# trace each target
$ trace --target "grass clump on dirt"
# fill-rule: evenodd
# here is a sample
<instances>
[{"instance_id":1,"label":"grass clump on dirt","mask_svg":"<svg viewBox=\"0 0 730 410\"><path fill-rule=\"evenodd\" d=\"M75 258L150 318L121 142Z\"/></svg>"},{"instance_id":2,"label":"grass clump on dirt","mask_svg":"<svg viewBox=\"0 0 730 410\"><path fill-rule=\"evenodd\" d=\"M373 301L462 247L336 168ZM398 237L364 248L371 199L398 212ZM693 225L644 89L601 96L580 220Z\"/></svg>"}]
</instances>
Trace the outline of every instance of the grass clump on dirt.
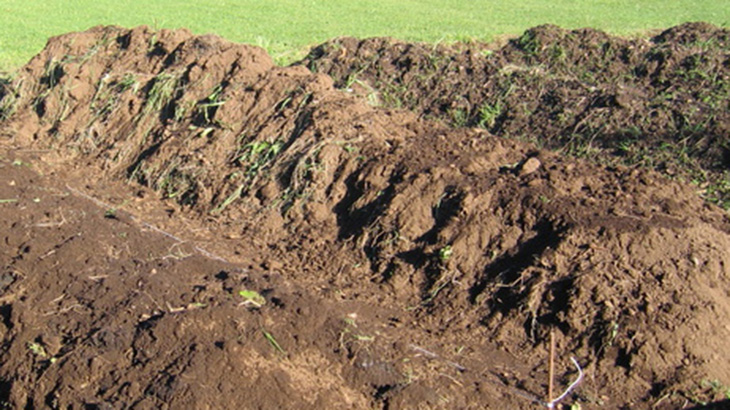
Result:
<instances>
[{"instance_id":1,"label":"grass clump on dirt","mask_svg":"<svg viewBox=\"0 0 730 410\"><path fill-rule=\"evenodd\" d=\"M174 73L169 73L165 72L158 75L153 79L148 91L146 101L142 113L145 116L155 113L159 113L164 116L178 88L179 76Z\"/></svg>"},{"instance_id":2,"label":"grass clump on dirt","mask_svg":"<svg viewBox=\"0 0 730 410\"><path fill-rule=\"evenodd\" d=\"M11 78L0 78L0 121L7 119L14 114L16 107L16 103L18 95Z\"/></svg>"}]
</instances>

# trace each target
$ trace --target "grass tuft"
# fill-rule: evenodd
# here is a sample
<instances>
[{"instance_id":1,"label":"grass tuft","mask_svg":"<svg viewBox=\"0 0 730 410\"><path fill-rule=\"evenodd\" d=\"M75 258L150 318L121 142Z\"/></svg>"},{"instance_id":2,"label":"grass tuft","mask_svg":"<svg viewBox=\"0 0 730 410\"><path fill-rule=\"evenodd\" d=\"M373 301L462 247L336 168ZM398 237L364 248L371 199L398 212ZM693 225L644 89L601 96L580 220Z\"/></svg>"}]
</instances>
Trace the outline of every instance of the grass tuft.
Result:
<instances>
[{"instance_id":1,"label":"grass tuft","mask_svg":"<svg viewBox=\"0 0 730 410\"><path fill-rule=\"evenodd\" d=\"M179 74L162 72L154 78L147 94L147 99L141 113L146 116L156 112L160 112L167 108L173 99L177 91L180 78Z\"/></svg>"}]
</instances>

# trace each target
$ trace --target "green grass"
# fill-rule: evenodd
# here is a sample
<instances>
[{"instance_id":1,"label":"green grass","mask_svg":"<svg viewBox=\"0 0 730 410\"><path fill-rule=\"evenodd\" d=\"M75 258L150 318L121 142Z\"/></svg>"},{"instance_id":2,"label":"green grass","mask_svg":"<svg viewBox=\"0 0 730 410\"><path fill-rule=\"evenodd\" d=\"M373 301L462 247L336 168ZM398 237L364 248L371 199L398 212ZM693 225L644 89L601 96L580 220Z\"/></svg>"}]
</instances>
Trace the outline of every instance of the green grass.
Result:
<instances>
[{"instance_id":1,"label":"green grass","mask_svg":"<svg viewBox=\"0 0 730 410\"><path fill-rule=\"evenodd\" d=\"M592 27L618 34L631 34L691 21L705 21L724 26L730 25L730 2L711 0L602 0L598 1L542 0L525 0L517 2L486 0L278 0L263 1L243 0L198 0L194 1L164 0L149 2L126 0L78 0L73 2L54 0L39 2L16 0L3 0L0 6L3 22L0 26L0 71L8 71L18 68L43 47L48 37L72 31L84 30L94 25L113 24L129 27L145 24L157 28L188 28L197 34L216 33L232 41L256 44L267 48L278 61L291 61L307 47L337 36L350 35L360 37L388 35L406 40L434 42L470 39L490 40L499 35L515 35L532 26L550 22L566 28Z\"/></svg>"}]
</instances>

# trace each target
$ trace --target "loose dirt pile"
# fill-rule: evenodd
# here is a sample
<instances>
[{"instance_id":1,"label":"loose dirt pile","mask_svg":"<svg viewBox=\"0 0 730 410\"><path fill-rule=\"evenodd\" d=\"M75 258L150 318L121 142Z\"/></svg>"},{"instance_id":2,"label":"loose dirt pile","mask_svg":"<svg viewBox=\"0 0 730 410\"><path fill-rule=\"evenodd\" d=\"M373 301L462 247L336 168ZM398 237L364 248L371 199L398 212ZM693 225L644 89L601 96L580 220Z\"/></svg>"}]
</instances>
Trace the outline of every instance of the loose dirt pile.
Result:
<instances>
[{"instance_id":1,"label":"loose dirt pile","mask_svg":"<svg viewBox=\"0 0 730 410\"><path fill-rule=\"evenodd\" d=\"M722 398L730 378L729 325L730 222L723 210L703 202L693 188L641 169L600 166L538 149L528 143L496 137L479 128L454 129L410 111L375 108L366 96L341 91L331 77L300 66L276 67L261 49L179 31L101 27L55 38L11 80L2 82L2 139L7 148L0 187L2 236L0 401L9 407L243 407L276 408L369 407L528 408L531 395L546 398L549 333L557 339L557 379L563 387L577 376L569 357L575 357L586 377L564 402L591 408L674 407L687 402ZM473 61L492 57L470 54Z\"/></svg>"},{"instance_id":2,"label":"loose dirt pile","mask_svg":"<svg viewBox=\"0 0 730 410\"><path fill-rule=\"evenodd\" d=\"M698 185L706 199L730 209L730 147L726 138L730 132L730 31L703 23L688 23L665 31L652 38L624 39L590 29L571 31L548 25L534 28L500 48L482 44L433 45L406 43L386 38L365 39L339 38L316 47L302 63L314 71L332 75L337 86L365 96L384 106L408 108L427 118L438 118L454 126L478 126L496 135L530 141L550 149L611 164L639 164Z\"/></svg>"}]
</instances>

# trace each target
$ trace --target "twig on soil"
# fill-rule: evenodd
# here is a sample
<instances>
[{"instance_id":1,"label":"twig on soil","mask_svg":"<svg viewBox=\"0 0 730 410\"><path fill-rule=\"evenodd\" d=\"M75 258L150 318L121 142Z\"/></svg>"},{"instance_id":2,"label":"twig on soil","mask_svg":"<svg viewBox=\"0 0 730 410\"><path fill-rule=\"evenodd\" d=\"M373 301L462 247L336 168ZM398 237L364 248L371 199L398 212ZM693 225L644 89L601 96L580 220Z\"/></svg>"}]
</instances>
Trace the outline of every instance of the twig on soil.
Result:
<instances>
[{"instance_id":1,"label":"twig on soil","mask_svg":"<svg viewBox=\"0 0 730 410\"><path fill-rule=\"evenodd\" d=\"M42 260L56 253L56 252L60 247L73 240L79 237L81 237L81 231L76 234L68 237L56 245L51 249L39 257L39 260Z\"/></svg>"},{"instance_id":2,"label":"twig on soil","mask_svg":"<svg viewBox=\"0 0 730 410\"><path fill-rule=\"evenodd\" d=\"M192 255L184 252L180 247L186 242L180 241L173 244L168 250L169 254L161 258L164 260L169 259L179 260L186 259Z\"/></svg>"},{"instance_id":3,"label":"twig on soil","mask_svg":"<svg viewBox=\"0 0 730 410\"><path fill-rule=\"evenodd\" d=\"M143 221L138 221L135 217L131 217L134 221L138 222L141 226L145 228L153 231L169 238L170 239L174 240L175 242L180 243L184 242L182 239L161 229Z\"/></svg>"},{"instance_id":4,"label":"twig on soil","mask_svg":"<svg viewBox=\"0 0 730 410\"><path fill-rule=\"evenodd\" d=\"M440 372L437 374L448 379L460 387L463 387L463 383L460 382L455 378L454 377L444 373Z\"/></svg>"},{"instance_id":5,"label":"twig on soil","mask_svg":"<svg viewBox=\"0 0 730 410\"><path fill-rule=\"evenodd\" d=\"M72 310L76 310L78 308L82 308L84 307L80 304L74 304L55 311L49 311L44 313L43 315L45 316L49 316L63 314L68 312ZM81 312L76 311L79 313Z\"/></svg>"},{"instance_id":6,"label":"twig on soil","mask_svg":"<svg viewBox=\"0 0 730 410\"><path fill-rule=\"evenodd\" d=\"M547 397L549 402L552 401L553 395L554 371L555 344L554 329L551 328L550 333L550 342L549 363L548 378L549 376L548 385L548 395Z\"/></svg>"},{"instance_id":7,"label":"twig on soil","mask_svg":"<svg viewBox=\"0 0 730 410\"><path fill-rule=\"evenodd\" d=\"M455 362L444 359L432 352L415 345L411 344L410 347L415 351L422 354L427 357L431 359L438 359L453 367L461 372L466 371L465 367Z\"/></svg>"},{"instance_id":8,"label":"twig on soil","mask_svg":"<svg viewBox=\"0 0 730 410\"><path fill-rule=\"evenodd\" d=\"M158 309L161 312L165 312L165 310L149 293L143 290L142 289L141 293L148 297Z\"/></svg>"},{"instance_id":9,"label":"twig on soil","mask_svg":"<svg viewBox=\"0 0 730 410\"><path fill-rule=\"evenodd\" d=\"M221 257L211 253L202 248L198 246L194 246L193 249L197 251L202 255L211 259L219 261L225 263L232 263L227 260Z\"/></svg>"},{"instance_id":10,"label":"twig on soil","mask_svg":"<svg viewBox=\"0 0 730 410\"><path fill-rule=\"evenodd\" d=\"M111 206L101 201L82 192L73 188L67 184L66 188L74 194L78 196L80 196L90 201L95 203L99 207L108 209L112 207Z\"/></svg>"},{"instance_id":11,"label":"twig on soil","mask_svg":"<svg viewBox=\"0 0 730 410\"><path fill-rule=\"evenodd\" d=\"M200 309L206 307L207 305L203 303L195 302L194 303L190 303L185 306L177 307L173 307L168 303L167 302L168 312L171 314L186 312L191 310Z\"/></svg>"},{"instance_id":12,"label":"twig on soil","mask_svg":"<svg viewBox=\"0 0 730 410\"><path fill-rule=\"evenodd\" d=\"M39 223L32 225L35 227L39 227L43 228L50 227L60 227L64 225L67 222L64 215L63 216L63 212L61 212L61 220L57 222L45 222Z\"/></svg>"},{"instance_id":13,"label":"twig on soil","mask_svg":"<svg viewBox=\"0 0 730 410\"><path fill-rule=\"evenodd\" d=\"M49 304L52 304L57 303L63 300L66 296L64 293L56 298L50 301Z\"/></svg>"}]
</instances>

